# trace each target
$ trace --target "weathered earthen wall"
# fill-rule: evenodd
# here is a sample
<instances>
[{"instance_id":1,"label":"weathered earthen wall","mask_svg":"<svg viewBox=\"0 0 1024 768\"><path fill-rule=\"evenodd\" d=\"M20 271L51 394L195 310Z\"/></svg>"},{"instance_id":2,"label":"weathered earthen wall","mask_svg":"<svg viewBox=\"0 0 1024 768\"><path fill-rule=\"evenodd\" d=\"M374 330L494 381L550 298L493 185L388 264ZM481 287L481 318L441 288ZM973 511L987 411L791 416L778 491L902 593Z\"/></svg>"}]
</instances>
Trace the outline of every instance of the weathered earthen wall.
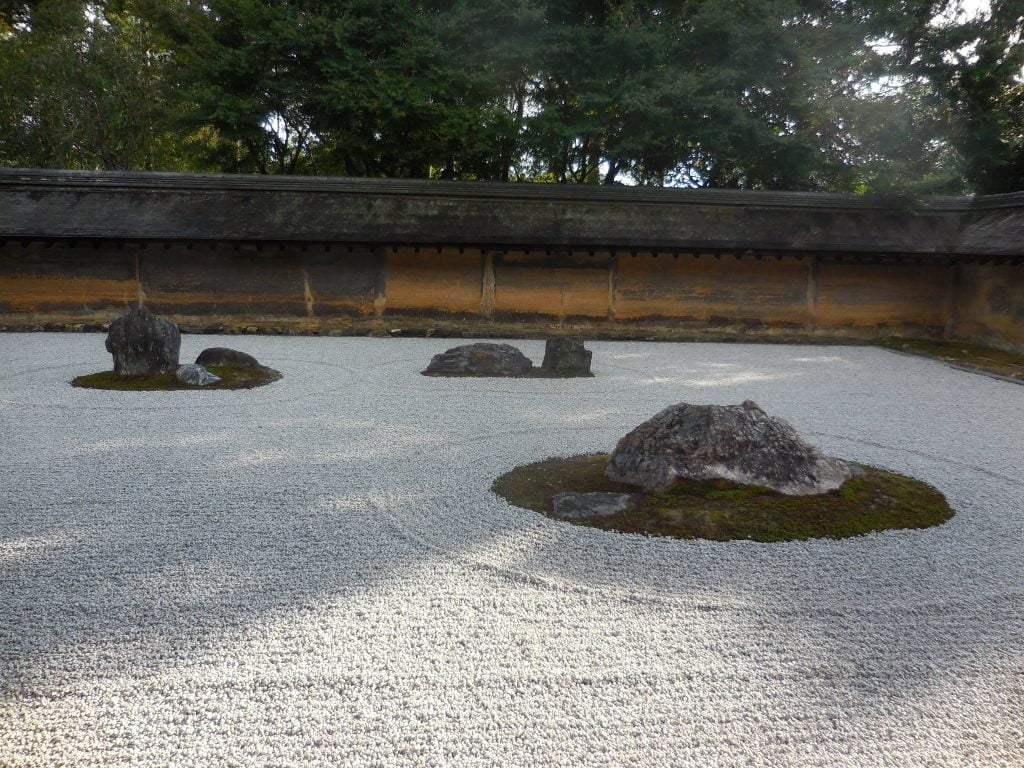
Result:
<instances>
[{"instance_id":1,"label":"weathered earthen wall","mask_svg":"<svg viewBox=\"0 0 1024 768\"><path fill-rule=\"evenodd\" d=\"M102 172L0 168L0 326L100 325L140 300L188 328L339 332L429 332L461 334L543 334L568 326L590 335L674 338L873 338L889 336L967 338L1007 347L1024 346L1024 194L918 200L812 193L265 176Z\"/></svg>"},{"instance_id":2,"label":"weathered earthen wall","mask_svg":"<svg viewBox=\"0 0 1024 768\"><path fill-rule=\"evenodd\" d=\"M427 316L437 314L454 318L476 316L482 312L482 279L484 254L478 249L443 248L439 249L383 248L382 253L384 268L381 284L381 313L388 316L400 315Z\"/></svg>"},{"instance_id":3,"label":"weathered earthen wall","mask_svg":"<svg viewBox=\"0 0 1024 768\"><path fill-rule=\"evenodd\" d=\"M951 324L953 334L958 338L973 340L1005 349L1024 352L1024 265L991 264L966 264L959 267L955 279L957 284L956 297Z\"/></svg>"},{"instance_id":4,"label":"weathered earthen wall","mask_svg":"<svg viewBox=\"0 0 1024 768\"><path fill-rule=\"evenodd\" d=\"M879 334L903 335L924 332L927 336L943 334L948 311L949 266L941 264L854 264L825 262L817 265L816 296L814 302L813 325L849 329L872 329Z\"/></svg>"},{"instance_id":5,"label":"weathered earthen wall","mask_svg":"<svg viewBox=\"0 0 1024 768\"><path fill-rule=\"evenodd\" d=\"M776 255L747 253L566 251L440 247L269 244L61 242L9 242L0 249L0 325L104 323L138 301L190 328L252 328L368 332L400 327L409 332L430 330L515 332L562 325L584 328L592 335L617 336L655 328L661 335L759 338L842 337L867 339L890 336L971 338L1010 347L1024 345L1024 266L929 263L866 263L829 254Z\"/></svg>"},{"instance_id":6,"label":"weathered earthen wall","mask_svg":"<svg viewBox=\"0 0 1024 768\"><path fill-rule=\"evenodd\" d=\"M542 252L510 251L494 255L494 316L499 319L513 320L542 318L562 321L607 319L609 312L609 254L602 252L555 253L550 255Z\"/></svg>"},{"instance_id":7,"label":"weathered earthen wall","mask_svg":"<svg viewBox=\"0 0 1024 768\"><path fill-rule=\"evenodd\" d=\"M0 316L15 317L57 314L72 317L105 317L114 315L139 298L136 253L129 251L94 248L87 245L60 242L53 244L27 243L23 245L16 242L0 246Z\"/></svg>"},{"instance_id":8,"label":"weathered earthen wall","mask_svg":"<svg viewBox=\"0 0 1024 768\"><path fill-rule=\"evenodd\" d=\"M810 260L791 257L780 259L703 253L663 254L637 253L618 257L615 278L614 313L617 320L638 320L658 318L722 325L739 323L746 326L803 327L809 322L807 295Z\"/></svg>"}]
</instances>

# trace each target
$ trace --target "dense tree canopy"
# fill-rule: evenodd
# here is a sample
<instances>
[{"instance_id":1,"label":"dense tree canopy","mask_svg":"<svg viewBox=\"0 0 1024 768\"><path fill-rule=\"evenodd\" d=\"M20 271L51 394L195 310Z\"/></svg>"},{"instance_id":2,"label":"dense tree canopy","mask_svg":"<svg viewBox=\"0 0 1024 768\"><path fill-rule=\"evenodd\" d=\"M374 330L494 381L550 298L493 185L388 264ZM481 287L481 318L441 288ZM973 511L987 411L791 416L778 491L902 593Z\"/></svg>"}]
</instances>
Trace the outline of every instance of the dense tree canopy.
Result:
<instances>
[{"instance_id":1,"label":"dense tree canopy","mask_svg":"<svg viewBox=\"0 0 1024 768\"><path fill-rule=\"evenodd\" d=\"M986 15L957 14L959 0L674 0L644 4L627 0L39 0L0 2L0 164L31 166L320 174L858 191L991 192L1024 189L1024 0L993 0Z\"/></svg>"}]
</instances>

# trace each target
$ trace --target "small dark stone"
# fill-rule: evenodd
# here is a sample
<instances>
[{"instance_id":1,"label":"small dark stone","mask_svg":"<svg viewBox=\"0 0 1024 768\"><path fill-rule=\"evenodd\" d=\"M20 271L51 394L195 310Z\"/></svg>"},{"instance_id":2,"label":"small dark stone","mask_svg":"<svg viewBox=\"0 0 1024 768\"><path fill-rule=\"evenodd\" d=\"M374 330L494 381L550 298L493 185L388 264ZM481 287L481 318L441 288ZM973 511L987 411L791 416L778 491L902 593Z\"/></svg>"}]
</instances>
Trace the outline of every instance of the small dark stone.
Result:
<instances>
[{"instance_id":1,"label":"small dark stone","mask_svg":"<svg viewBox=\"0 0 1024 768\"><path fill-rule=\"evenodd\" d=\"M105 344L107 350L112 354L115 372L127 375L147 375L177 371L180 346L180 332L178 326L166 319L153 315L146 307L136 307L111 323Z\"/></svg>"},{"instance_id":2,"label":"small dark stone","mask_svg":"<svg viewBox=\"0 0 1024 768\"><path fill-rule=\"evenodd\" d=\"M628 494L597 492L585 493L565 492L557 494L553 497L553 516L559 519L569 520L599 517L608 517L628 510L632 504L632 497Z\"/></svg>"},{"instance_id":3,"label":"small dark stone","mask_svg":"<svg viewBox=\"0 0 1024 768\"><path fill-rule=\"evenodd\" d=\"M218 376L214 375L201 365L195 364L186 364L179 367L176 372L176 379L182 383L202 386L222 380Z\"/></svg>"},{"instance_id":4,"label":"small dark stone","mask_svg":"<svg viewBox=\"0 0 1024 768\"><path fill-rule=\"evenodd\" d=\"M579 375L590 375L592 352L585 349L582 337L563 337L550 339L546 342L545 353L541 369Z\"/></svg>"},{"instance_id":5,"label":"small dark stone","mask_svg":"<svg viewBox=\"0 0 1024 768\"><path fill-rule=\"evenodd\" d=\"M204 349L198 356L195 362L197 365L206 366L230 365L258 370L262 370L266 367L260 364L255 357L246 353L229 348L216 347Z\"/></svg>"},{"instance_id":6,"label":"small dark stone","mask_svg":"<svg viewBox=\"0 0 1024 768\"><path fill-rule=\"evenodd\" d=\"M450 349L433 357L428 367L423 373L427 375L482 376L520 376L528 374L532 368L532 362L516 347L506 344L484 343L475 343Z\"/></svg>"},{"instance_id":7,"label":"small dark stone","mask_svg":"<svg viewBox=\"0 0 1024 768\"><path fill-rule=\"evenodd\" d=\"M606 473L609 479L643 487L649 490L665 491L681 479L704 480L725 480L740 484L764 486L788 495L813 495L836 489L852 476L846 462L824 456L818 449L802 441L787 421L769 416L749 399L741 405L724 406L680 404L667 408L623 437L612 454Z\"/></svg>"}]
</instances>

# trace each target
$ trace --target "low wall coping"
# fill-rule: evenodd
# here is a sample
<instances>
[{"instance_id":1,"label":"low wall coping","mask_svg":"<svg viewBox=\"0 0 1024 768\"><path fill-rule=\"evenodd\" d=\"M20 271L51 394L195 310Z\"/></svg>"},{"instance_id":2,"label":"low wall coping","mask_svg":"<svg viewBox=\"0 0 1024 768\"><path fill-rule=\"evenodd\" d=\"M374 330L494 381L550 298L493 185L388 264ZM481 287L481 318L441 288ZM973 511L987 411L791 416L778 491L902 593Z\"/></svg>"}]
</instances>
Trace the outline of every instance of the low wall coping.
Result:
<instances>
[{"instance_id":1,"label":"low wall coping","mask_svg":"<svg viewBox=\"0 0 1024 768\"><path fill-rule=\"evenodd\" d=\"M936 197L925 200L819 193L700 189L313 177L11 169L0 169L0 238L86 238L350 243L509 247L782 251L916 254L940 256L1024 256L1024 193L978 197Z\"/></svg>"}]
</instances>

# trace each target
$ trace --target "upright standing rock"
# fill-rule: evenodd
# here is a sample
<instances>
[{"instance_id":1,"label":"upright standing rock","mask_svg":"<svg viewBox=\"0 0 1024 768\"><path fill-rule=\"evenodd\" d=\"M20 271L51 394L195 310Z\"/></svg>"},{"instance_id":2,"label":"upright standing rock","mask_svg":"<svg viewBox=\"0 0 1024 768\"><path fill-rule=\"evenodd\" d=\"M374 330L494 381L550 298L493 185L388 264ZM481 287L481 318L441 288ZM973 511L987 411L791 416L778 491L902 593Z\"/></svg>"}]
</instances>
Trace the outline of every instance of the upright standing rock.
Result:
<instances>
[{"instance_id":1,"label":"upright standing rock","mask_svg":"<svg viewBox=\"0 0 1024 768\"><path fill-rule=\"evenodd\" d=\"M573 375L590 375L592 352L585 349L582 337L570 336L550 339L546 342L545 353L542 365L543 370Z\"/></svg>"},{"instance_id":2,"label":"upright standing rock","mask_svg":"<svg viewBox=\"0 0 1024 768\"><path fill-rule=\"evenodd\" d=\"M146 375L176 371L179 364L180 332L176 324L164 318L155 316L146 307L136 307L111 323L105 345L113 357L115 372L127 375Z\"/></svg>"},{"instance_id":3,"label":"upright standing rock","mask_svg":"<svg viewBox=\"0 0 1024 768\"><path fill-rule=\"evenodd\" d=\"M816 448L802 441L786 421L768 416L757 404L749 400L740 405L725 406L680 404L667 408L622 438L612 455L605 474L611 480L641 486L649 490L664 491L681 479L706 480L720 479L742 484L765 486L787 495L812 495L836 489L852 476L850 467L843 461L825 456Z\"/></svg>"}]
</instances>

